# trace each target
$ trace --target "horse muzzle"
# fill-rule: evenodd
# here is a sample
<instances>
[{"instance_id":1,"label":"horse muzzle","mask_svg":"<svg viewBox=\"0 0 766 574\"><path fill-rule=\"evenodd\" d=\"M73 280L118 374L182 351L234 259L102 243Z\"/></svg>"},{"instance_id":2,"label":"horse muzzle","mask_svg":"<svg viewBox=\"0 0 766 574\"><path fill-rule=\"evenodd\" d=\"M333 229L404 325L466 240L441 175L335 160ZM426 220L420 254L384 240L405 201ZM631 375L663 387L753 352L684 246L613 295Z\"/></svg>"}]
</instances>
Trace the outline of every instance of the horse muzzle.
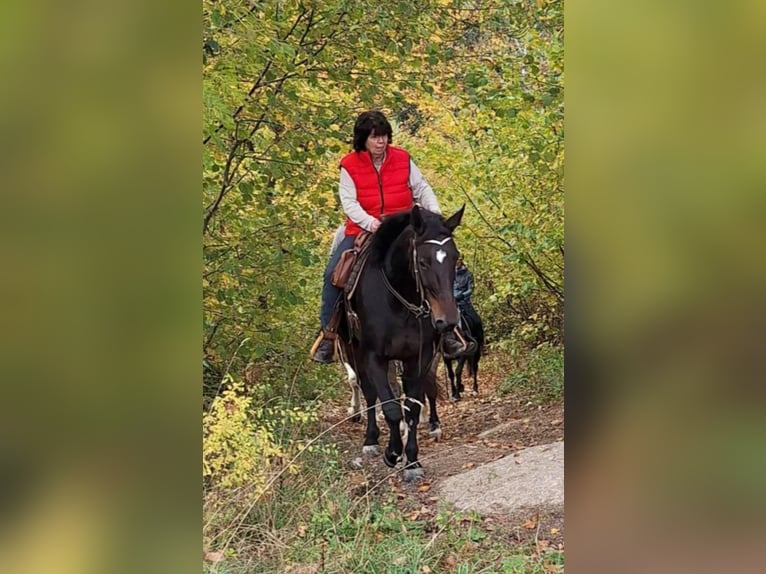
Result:
<instances>
[{"instance_id":1,"label":"horse muzzle","mask_svg":"<svg viewBox=\"0 0 766 574\"><path fill-rule=\"evenodd\" d=\"M435 300L429 298L429 302L431 309L431 316L432 324L439 333L444 333L454 328L458 322L458 311L456 305L452 303Z\"/></svg>"}]
</instances>

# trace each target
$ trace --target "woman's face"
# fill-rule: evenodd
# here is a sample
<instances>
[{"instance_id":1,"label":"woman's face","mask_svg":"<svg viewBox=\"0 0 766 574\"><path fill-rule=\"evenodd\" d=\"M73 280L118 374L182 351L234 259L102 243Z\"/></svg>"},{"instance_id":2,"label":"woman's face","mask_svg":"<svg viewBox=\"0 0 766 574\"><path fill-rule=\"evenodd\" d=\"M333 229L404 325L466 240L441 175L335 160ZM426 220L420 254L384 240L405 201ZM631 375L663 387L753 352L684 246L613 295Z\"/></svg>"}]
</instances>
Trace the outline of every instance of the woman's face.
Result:
<instances>
[{"instance_id":1,"label":"woman's face","mask_svg":"<svg viewBox=\"0 0 766 574\"><path fill-rule=\"evenodd\" d=\"M373 156L378 157L382 156L385 151L388 141L388 136L385 134L376 135L373 131L368 137L365 143L365 146L368 152Z\"/></svg>"}]
</instances>

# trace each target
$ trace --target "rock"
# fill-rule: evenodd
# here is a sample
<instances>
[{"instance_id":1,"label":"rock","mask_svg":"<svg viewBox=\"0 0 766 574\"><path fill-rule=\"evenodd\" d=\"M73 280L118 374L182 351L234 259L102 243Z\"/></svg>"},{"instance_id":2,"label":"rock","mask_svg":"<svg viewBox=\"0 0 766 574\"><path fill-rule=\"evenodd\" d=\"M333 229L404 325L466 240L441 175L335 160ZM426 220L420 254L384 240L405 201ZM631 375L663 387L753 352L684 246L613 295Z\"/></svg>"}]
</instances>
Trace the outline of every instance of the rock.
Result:
<instances>
[{"instance_id":1,"label":"rock","mask_svg":"<svg viewBox=\"0 0 766 574\"><path fill-rule=\"evenodd\" d=\"M559 509L563 507L564 497L564 442L555 443L528 448L506 456L500 459L448 478L442 482L439 489L443 497L460 510L473 510L481 514L511 514L518 510L534 508Z\"/></svg>"}]
</instances>

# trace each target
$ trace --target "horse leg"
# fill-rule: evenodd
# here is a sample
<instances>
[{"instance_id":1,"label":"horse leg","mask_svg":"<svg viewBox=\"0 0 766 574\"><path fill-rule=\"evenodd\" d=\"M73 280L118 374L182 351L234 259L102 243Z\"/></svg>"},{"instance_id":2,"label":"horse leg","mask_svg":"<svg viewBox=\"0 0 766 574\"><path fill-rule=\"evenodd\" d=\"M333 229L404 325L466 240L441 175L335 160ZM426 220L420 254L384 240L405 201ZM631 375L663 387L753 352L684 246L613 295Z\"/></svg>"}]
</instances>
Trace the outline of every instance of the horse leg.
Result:
<instances>
[{"instance_id":1,"label":"horse leg","mask_svg":"<svg viewBox=\"0 0 766 574\"><path fill-rule=\"evenodd\" d=\"M395 396L399 397L402 393L400 384L398 378L398 369L397 367L398 361L389 361L388 366L388 382L391 389ZM384 416L381 404L379 403L376 408L376 414L380 420L384 420Z\"/></svg>"},{"instance_id":2,"label":"horse leg","mask_svg":"<svg viewBox=\"0 0 766 574\"><path fill-rule=\"evenodd\" d=\"M473 376L473 389L472 389L475 394L478 394L478 384L477 380L478 372L478 365L481 354L480 349L477 350L473 357L471 357L471 364Z\"/></svg>"},{"instance_id":3,"label":"horse leg","mask_svg":"<svg viewBox=\"0 0 766 574\"><path fill-rule=\"evenodd\" d=\"M401 406L398 399L394 394L389 384L388 377L388 361L382 360L373 354L369 352L366 358L366 371L370 386L374 386L380 400L385 419L390 431L389 436L389 444L384 453L384 461L388 467L393 467L400 461L403 451L400 424L402 420Z\"/></svg>"},{"instance_id":4,"label":"horse leg","mask_svg":"<svg viewBox=\"0 0 766 574\"><path fill-rule=\"evenodd\" d=\"M361 391L364 395L367 406L366 413L367 423L362 451L363 455L370 456L376 456L380 454L379 437L380 433L375 415L375 407L378 396L377 391L368 374L366 365L362 362L361 364L357 364L357 389L361 388Z\"/></svg>"},{"instance_id":5,"label":"horse leg","mask_svg":"<svg viewBox=\"0 0 766 574\"><path fill-rule=\"evenodd\" d=\"M370 382L363 379L362 389L367 405L367 424L362 452L367 456L376 456L380 454L379 437L380 432L375 415L375 406L377 399L377 392Z\"/></svg>"},{"instance_id":6,"label":"horse leg","mask_svg":"<svg viewBox=\"0 0 766 574\"><path fill-rule=\"evenodd\" d=\"M462 381L462 375L466 360L462 355L458 360L458 364L456 370L457 387L459 392L464 392L465 388Z\"/></svg>"},{"instance_id":7,"label":"horse leg","mask_svg":"<svg viewBox=\"0 0 766 574\"><path fill-rule=\"evenodd\" d=\"M455 374L453 369L451 360L445 359L445 365L446 365L450 382L451 396L451 400L455 401L460 400L460 393L458 388L455 384Z\"/></svg>"},{"instance_id":8,"label":"horse leg","mask_svg":"<svg viewBox=\"0 0 766 574\"><path fill-rule=\"evenodd\" d=\"M436 400L438 392L436 378L436 373L434 368L425 381L425 393L427 400L429 409L429 435L437 440L441 438L442 433L436 407Z\"/></svg>"},{"instance_id":9,"label":"horse leg","mask_svg":"<svg viewBox=\"0 0 766 574\"><path fill-rule=\"evenodd\" d=\"M351 391L351 398L350 405L347 411L348 415L352 416L351 420L356 423L361 422L361 411L360 390L357 376L352 367L348 363L344 361L343 364L347 372L347 378Z\"/></svg>"},{"instance_id":10,"label":"horse leg","mask_svg":"<svg viewBox=\"0 0 766 574\"><path fill-rule=\"evenodd\" d=\"M419 449L417 439L417 427L425 398L423 378L418 371L419 360L413 360L405 363L403 377L405 396L405 417L407 429L407 440L405 451L407 462L404 472L404 481L411 481L423 477L424 472L418 458Z\"/></svg>"}]
</instances>

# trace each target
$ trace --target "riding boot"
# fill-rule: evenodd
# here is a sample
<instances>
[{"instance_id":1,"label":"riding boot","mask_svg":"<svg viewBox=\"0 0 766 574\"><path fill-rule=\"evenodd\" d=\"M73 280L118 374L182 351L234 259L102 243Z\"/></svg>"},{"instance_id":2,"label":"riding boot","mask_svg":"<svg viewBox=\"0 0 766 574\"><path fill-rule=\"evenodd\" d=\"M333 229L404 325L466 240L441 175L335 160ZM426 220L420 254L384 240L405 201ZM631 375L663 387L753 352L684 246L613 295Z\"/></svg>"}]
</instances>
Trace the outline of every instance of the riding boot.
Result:
<instances>
[{"instance_id":1,"label":"riding boot","mask_svg":"<svg viewBox=\"0 0 766 574\"><path fill-rule=\"evenodd\" d=\"M334 361L335 343L336 334L328 331L323 331L321 335L321 339L312 357L313 361L325 364L329 364Z\"/></svg>"},{"instance_id":2,"label":"riding boot","mask_svg":"<svg viewBox=\"0 0 766 574\"><path fill-rule=\"evenodd\" d=\"M471 355L476 351L477 345L473 338L464 334L458 334L457 328L444 334L442 338L442 352L445 359L455 359L461 356L467 356Z\"/></svg>"}]
</instances>

